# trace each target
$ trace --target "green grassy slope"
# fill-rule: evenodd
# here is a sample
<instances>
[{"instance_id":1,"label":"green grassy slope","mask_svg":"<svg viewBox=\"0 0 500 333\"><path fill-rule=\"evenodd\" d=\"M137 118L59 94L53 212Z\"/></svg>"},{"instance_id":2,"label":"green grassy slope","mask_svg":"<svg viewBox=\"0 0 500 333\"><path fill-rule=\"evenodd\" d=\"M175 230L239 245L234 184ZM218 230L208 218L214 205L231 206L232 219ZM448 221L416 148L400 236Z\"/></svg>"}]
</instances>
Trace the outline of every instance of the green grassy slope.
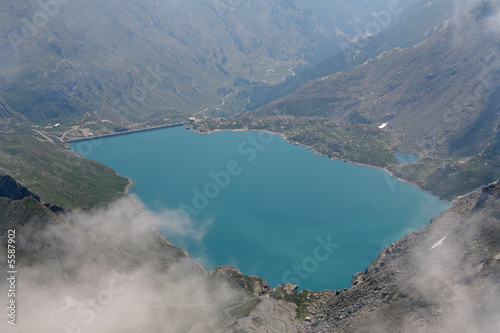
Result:
<instances>
[{"instance_id":1,"label":"green grassy slope","mask_svg":"<svg viewBox=\"0 0 500 333\"><path fill-rule=\"evenodd\" d=\"M41 135L35 138L36 131L18 125L11 133L5 128L0 127L0 168L17 179L20 183L31 191L40 195L42 201L65 207L69 209L76 208L88 209L92 207L104 205L122 196L129 180L117 175L115 171L99 163L83 158L69 150L58 140L48 141Z\"/></svg>"}]
</instances>

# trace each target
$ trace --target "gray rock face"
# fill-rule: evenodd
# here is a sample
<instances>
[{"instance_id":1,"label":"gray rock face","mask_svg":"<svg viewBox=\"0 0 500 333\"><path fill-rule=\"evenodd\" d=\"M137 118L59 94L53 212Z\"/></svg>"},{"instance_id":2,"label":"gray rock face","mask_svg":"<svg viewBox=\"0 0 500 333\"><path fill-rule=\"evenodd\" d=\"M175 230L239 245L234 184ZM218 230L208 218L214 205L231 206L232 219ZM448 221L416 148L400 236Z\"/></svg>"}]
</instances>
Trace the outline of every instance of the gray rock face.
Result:
<instances>
[{"instance_id":1,"label":"gray rock face","mask_svg":"<svg viewBox=\"0 0 500 333\"><path fill-rule=\"evenodd\" d=\"M290 283L287 283L283 288L286 293L290 295L292 294L296 294L298 289L298 286Z\"/></svg>"},{"instance_id":2,"label":"gray rock face","mask_svg":"<svg viewBox=\"0 0 500 333\"><path fill-rule=\"evenodd\" d=\"M229 283L229 284L247 291L248 293L256 296L260 296L267 295L271 290L269 284L263 279L256 276L247 276L243 275L239 269L235 267L229 266L220 266L208 272L208 276L220 281L225 281Z\"/></svg>"},{"instance_id":3,"label":"gray rock face","mask_svg":"<svg viewBox=\"0 0 500 333\"><path fill-rule=\"evenodd\" d=\"M39 196L31 192L26 188L21 185L14 179L9 175L4 175L0 174L0 197L7 198L13 200L21 200L27 197L31 197L35 200L41 203ZM45 203L44 206L46 207L54 213L62 213L69 212L63 208L49 203Z\"/></svg>"},{"instance_id":4,"label":"gray rock face","mask_svg":"<svg viewBox=\"0 0 500 333\"><path fill-rule=\"evenodd\" d=\"M9 175L5 175L0 177L0 197L5 197L14 200L20 200L26 197L30 196L39 201L40 201L39 197L29 191L18 183Z\"/></svg>"}]
</instances>

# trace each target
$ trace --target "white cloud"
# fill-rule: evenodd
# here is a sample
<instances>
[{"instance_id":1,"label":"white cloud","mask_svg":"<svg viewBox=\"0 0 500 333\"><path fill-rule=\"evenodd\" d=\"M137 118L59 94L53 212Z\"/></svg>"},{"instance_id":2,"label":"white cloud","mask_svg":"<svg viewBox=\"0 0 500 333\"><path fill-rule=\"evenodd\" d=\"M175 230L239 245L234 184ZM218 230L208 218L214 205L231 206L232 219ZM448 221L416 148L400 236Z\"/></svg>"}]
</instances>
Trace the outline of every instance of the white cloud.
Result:
<instances>
[{"instance_id":1,"label":"white cloud","mask_svg":"<svg viewBox=\"0 0 500 333\"><path fill-rule=\"evenodd\" d=\"M488 19L488 25L492 32L496 33L500 34L500 11Z\"/></svg>"},{"instance_id":2,"label":"white cloud","mask_svg":"<svg viewBox=\"0 0 500 333\"><path fill-rule=\"evenodd\" d=\"M88 213L75 212L76 219L44 228L34 220L26 224L26 230L31 230L29 235L19 229L18 240L30 251L45 251L41 262L19 268L17 287L17 324L14 328L7 324L6 316L0 322L0 332L29 332L46 333L77 332L186 332L196 325L212 330L218 325L223 310L247 297L223 283L215 285L204 277L204 272L199 265L187 259L174 260L173 256L181 257L183 253L162 244L161 237L152 232L154 222L167 227L170 231L199 239L203 238L203 230L199 230L190 222L180 219L176 212L168 212L155 216L144 210L138 202L128 198L119 201L107 208ZM0 281L0 303L4 306L8 303L4 281ZM54 251L55 246L62 251Z\"/></svg>"}]
</instances>

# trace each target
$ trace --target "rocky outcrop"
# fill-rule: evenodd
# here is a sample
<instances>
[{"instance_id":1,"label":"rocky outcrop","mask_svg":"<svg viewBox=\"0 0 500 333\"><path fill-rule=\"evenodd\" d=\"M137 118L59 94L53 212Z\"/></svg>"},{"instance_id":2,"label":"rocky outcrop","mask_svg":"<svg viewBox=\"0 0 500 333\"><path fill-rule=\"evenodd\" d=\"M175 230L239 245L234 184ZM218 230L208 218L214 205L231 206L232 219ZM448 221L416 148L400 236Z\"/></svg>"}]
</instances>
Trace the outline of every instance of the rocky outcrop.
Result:
<instances>
[{"instance_id":1,"label":"rocky outcrop","mask_svg":"<svg viewBox=\"0 0 500 333\"><path fill-rule=\"evenodd\" d=\"M262 296L270 293L271 289L268 283L263 279L256 276L245 276L238 268L229 266L220 266L208 272L208 276L214 279L214 281L224 281L235 287L241 288L247 291L247 292L256 296Z\"/></svg>"},{"instance_id":2,"label":"rocky outcrop","mask_svg":"<svg viewBox=\"0 0 500 333\"><path fill-rule=\"evenodd\" d=\"M37 201L41 203L39 196L31 192L20 184L14 179L9 175L4 175L0 174L0 197L7 198L13 200L21 200L25 198L30 197ZM48 203L42 204L47 208L54 213L64 213L68 211L63 208L59 206Z\"/></svg>"},{"instance_id":3,"label":"rocky outcrop","mask_svg":"<svg viewBox=\"0 0 500 333\"><path fill-rule=\"evenodd\" d=\"M31 192L26 188L22 186L9 175L0 176L0 197L5 197L14 200L21 200L27 197L32 197L38 201L40 201L39 197Z\"/></svg>"},{"instance_id":4,"label":"rocky outcrop","mask_svg":"<svg viewBox=\"0 0 500 333\"><path fill-rule=\"evenodd\" d=\"M56 205L51 204L47 203L43 205L48 208L50 210L55 213L64 213L65 211L65 209Z\"/></svg>"},{"instance_id":5,"label":"rocky outcrop","mask_svg":"<svg viewBox=\"0 0 500 333\"><path fill-rule=\"evenodd\" d=\"M296 294L298 290L298 286L290 283L287 283L287 284L283 286L284 291L289 295Z\"/></svg>"}]
</instances>

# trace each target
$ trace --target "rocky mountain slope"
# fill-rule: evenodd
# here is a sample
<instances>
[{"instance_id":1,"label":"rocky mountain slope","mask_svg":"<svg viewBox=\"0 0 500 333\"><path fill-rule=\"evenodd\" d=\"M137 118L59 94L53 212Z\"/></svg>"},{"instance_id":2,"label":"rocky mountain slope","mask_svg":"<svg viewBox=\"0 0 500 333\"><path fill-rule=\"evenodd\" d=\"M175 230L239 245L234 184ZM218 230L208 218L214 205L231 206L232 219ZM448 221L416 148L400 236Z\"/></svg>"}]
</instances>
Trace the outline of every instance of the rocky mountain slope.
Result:
<instances>
[{"instance_id":1,"label":"rocky mountain slope","mask_svg":"<svg viewBox=\"0 0 500 333\"><path fill-rule=\"evenodd\" d=\"M283 83L273 85L269 85L262 82L255 82L238 91L237 97L242 103L243 110L255 110L282 97L290 94L308 82L317 78L334 74L341 71L347 71L387 51L397 47L406 48L422 42L440 31L454 15L450 8L454 8L457 3L452 0L441 0L432 2L420 1L397 1L378 4L366 3L366 5L373 5L370 18L363 20L353 20L348 27L337 28L338 33L345 38L332 51L324 60L311 66L298 67L294 71L297 75L287 77ZM340 24L340 20L336 18L335 23Z\"/></svg>"},{"instance_id":2,"label":"rocky mountain slope","mask_svg":"<svg viewBox=\"0 0 500 333\"><path fill-rule=\"evenodd\" d=\"M347 49L341 46L355 40L356 47L349 47L347 53L364 48L372 41L360 40L379 33L405 18L405 14L423 6L423 1L413 0L384 1L322 1L304 0L240 1L216 0L156 1L68 2L24 0L15 2L7 1L0 4L0 53L2 57L0 84L1 121L21 120L22 116L37 124L68 119L73 125L84 113L91 121L110 120L121 125L193 114L225 116L240 111L244 100L236 100L236 93L247 85L260 84L271 86L294 74L293 68L310 65ZM374 48L375 55L400 40L414 39L409 34L401 33L371 44L382 46ZM427 15L420 15L425 21L416 35L424 34L436 22ZM442 3L452 0L441 0L430 6L438 17L444 15ZM407 21L405 27L416 26Z\"/></svg>"},{"instance_id":3,"label":"rocky mountain slope","mask_svg":"<svg viewBox=\"0 0 500 333\"><path fill-rule=\"evenodd\" d=\"M500 34L491 26L498 9L492 4L485 3L473 9L470 14L453 23L432 38L407 49L394 49L348 72L325 77L309 83L290 96L262 107L256 114L279 114L303 117L319 116L334 120L337 124L360 123L376 126L387 123L385 129L390 130L401 149L418 153L422 155L468 157L482 151L497 131L500 105L497 83L500 77L500 57L498 48Z\"/></svg>"},{"instance_id":4,"label":"rocky mountain slope","mask_svg":"<svg viewBox=\"0 0 500 333\"><path fill-rule=\"evenodd\" d=\"M441 27L435 35L416 45L403 49L395 48L351 70L311 81L288 96L268 104L253 112L240 114L236 117L219 122L211 121L192 125L199 131L240 128L269 130L284 135L289 141L310 147L321 155L386 168L396 175L448 200L465 193L500 177L500 101L499 97L500 66L498 18L500 7L498 1L480 1ZM417 154L422 159L414 164L400 165L392 155L395 151Z\"/></svg>"},{"instance_id":5,"label":"rocky mountain slope","mask_svg":"<svg viewBox=\"0 0 500 333\"><path fill-rule=\"evenodd\" d=\"M300 59L318 48L319 40L328 40L328 33L321 31L305 8L294 6L280 6L283 1L275 0L268 2L213 1L205 0L170 1L50 2L44 3L30 0L2 2L0 6L2 70L0 88L2 101L11 110L22 114L37 123L58 119L75 118L87 112L97 119L110 119L117 122L145 121L162 116L194 113L218 102L228 93L234 79L241 76L249 78L266 74L268 69L276 69L276 62L283 62L286 74L288 66L295 67Z\"/></svg>"},{"instance_id":6,"label":"rocky mountain slope","mask_svg":"<svg viewBox=\"0 0 500 333\"><path fill-rule=\"evenodd\" d=\"M292 1L284 0L260 1L196 0L86 2L82 1L61 2L17 1L5 1L0 4L0 53L2 57L0 81L0 100L3 120L18 119L20 113L35 123L77 118L85 114L93 121L111 120L121 125L196 113L219 104L238 87L234 82L243 79L253 82L277 83L292 73L292 69L337 46L344 37L337 34L333 27L347 29L351 20L362 22L370 18L370 11L386 5L384 1L377 1L369 6L342 1L321 3L321 7L311 0ZM222 105L222 113L236 112L227 103ZM332 17L316 18L328 10Z\"/></svg>"}]
</instances>

